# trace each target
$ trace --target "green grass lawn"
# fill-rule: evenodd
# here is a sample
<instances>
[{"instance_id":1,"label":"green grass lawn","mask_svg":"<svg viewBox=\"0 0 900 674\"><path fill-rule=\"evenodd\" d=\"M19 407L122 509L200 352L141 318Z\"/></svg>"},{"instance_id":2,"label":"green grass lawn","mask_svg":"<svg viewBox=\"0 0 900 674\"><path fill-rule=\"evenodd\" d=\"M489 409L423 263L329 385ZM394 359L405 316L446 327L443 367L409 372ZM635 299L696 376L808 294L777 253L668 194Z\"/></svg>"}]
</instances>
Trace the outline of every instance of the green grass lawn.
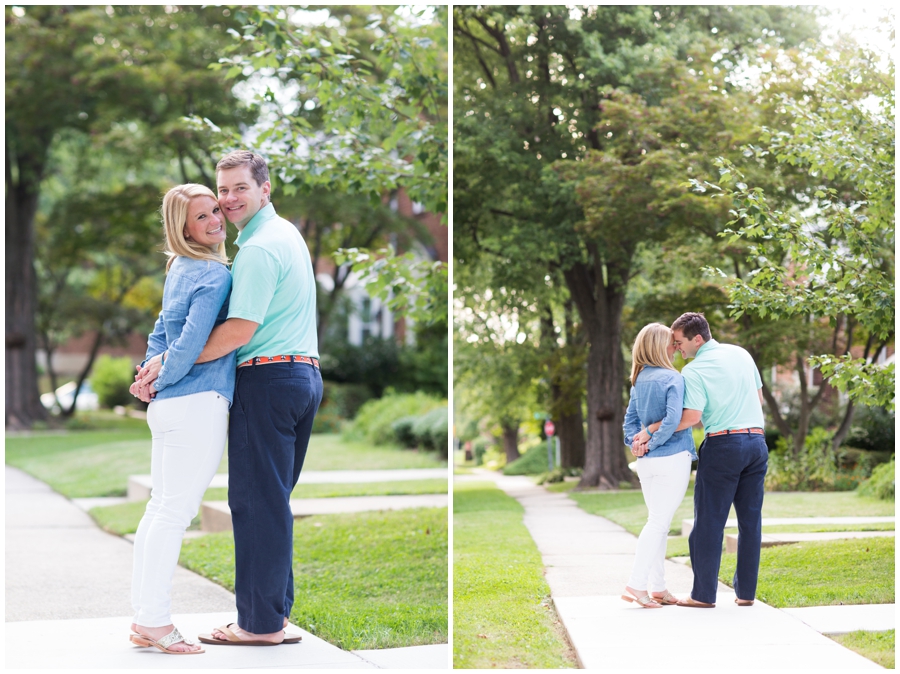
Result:
<instances>
[{"instance_id":1,"label":"green grass lawn","mask_svg":"<svg viewBox=\"0 0 900 674\"><path fill-rule=\"evenodd\" d=\"M290 618L292 622L342 649L372 649L443 643L448 642L448 548L447 509L430 508L308 517L294 523L294 564L295 602ZM232 536L230 532L184 540L180 564L233 591L234 577Z\"/></svg>"},{"instance_id":2,"label":"green grass lawn","mask_svg":"<svg viewBox=\"0 0 900 674\"><path fill-rule=\"evenodd\" d=\"M488 482L467 482L454 486L454 668L574 668L576 663L551 604L549 588L543 576L543 565L539 552L522 521L523 509L516 500L508 496Z\"/></svg>"},{"instance_id":3,"label":"green grass lawn","mask_svg":"<svg viewBox=\"0 0 900 674\"><path fill-rule=\"evenodd\" d=\"M759 580L757 597L766 603L777 608L855 604L883 604L894 603L894 538L873 538L807 542L762 548L761 554ZM722 556L719 579L731 586L737 555L727 553Z\"/></svg>"},{"instance_id":4,"label":"green grass lawn","mask_svg":"<svg viewBox=\"0 0 900 674\"><path fill-rule=\"evenodd\" d=\"M876 632L860 631L836 635L826 635L842 645L860 654L887 669L895 669L895 630Z\"/></svg>"},{"instance_id":5,"label":"green grass lawn","mask_svg":"<svg viewBox=\"0 0 900 674\"><path fill-rule=\"evenodd\" d=\"M324 484L298 484L292 494L292 498L321 498L345 496L397 495L447 493L447 481L439 479L416 480L368 483ZM145 509L147 501L142 501L109 506L99 506L91 509L90 513L101 527L112 533L123 535L135 532ZM206 491L203 500L227 500L227 488L211 488ZM190 529L199 529L200 521L199 514L193 521Z\"/></svg>"},{"instance_id":6,"label":"green grass lawn","mask_svg":"<svg viewBox=\"0 0 900 674\"><path fill-rule=\"evenodd\" d=\"M148 474L150 470L150 431L144 424L138 428L94 431L40 432L27 435L8 435L6 439L6 462L49 484L54 490L68 497L120 496L125 494L128 475ZM311 437L304 470L364 470L435 467L445 466L434 452L417 452L390 446L375 447L361 442L344 442L335 434L316 434ZM227 451L218 470L227 473Z\"/></svg>"}]
</instances>

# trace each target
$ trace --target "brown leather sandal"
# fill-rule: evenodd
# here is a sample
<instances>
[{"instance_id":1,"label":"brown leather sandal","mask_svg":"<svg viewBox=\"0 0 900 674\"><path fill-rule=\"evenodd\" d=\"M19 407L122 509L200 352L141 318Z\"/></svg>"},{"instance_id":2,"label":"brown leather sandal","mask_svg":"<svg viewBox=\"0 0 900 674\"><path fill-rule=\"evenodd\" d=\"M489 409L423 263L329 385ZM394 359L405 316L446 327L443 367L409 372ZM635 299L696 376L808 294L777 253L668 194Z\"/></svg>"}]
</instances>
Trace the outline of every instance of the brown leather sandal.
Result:
<instances>
[{"instance_id":1,"label":"brown leather sandal","mask_svg":"<svg viewBox=\"0 0 900 674\"><path fill-rule=\"evenodd\" d=\"M714 608L716 604L713 604L695 601L692 597L685 598L687 599L678 600L677 605L683 607L706 608Z\"/></svg>"}]
</instances>

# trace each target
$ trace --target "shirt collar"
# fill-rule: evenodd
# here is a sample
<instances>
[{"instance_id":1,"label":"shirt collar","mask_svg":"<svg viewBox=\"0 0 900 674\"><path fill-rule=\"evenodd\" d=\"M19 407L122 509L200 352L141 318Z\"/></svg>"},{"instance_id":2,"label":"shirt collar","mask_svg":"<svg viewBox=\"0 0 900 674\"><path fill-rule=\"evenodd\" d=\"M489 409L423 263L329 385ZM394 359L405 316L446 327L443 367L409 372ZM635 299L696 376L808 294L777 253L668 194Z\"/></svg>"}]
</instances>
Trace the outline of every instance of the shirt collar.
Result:
<instances>
[{"instance_id":1,"label":"shirt collar","mask_svg":"<svg viewBox=\"0 0 900 674\"><path fill-rule=\"evenodd\" d=\"M253 236L260 228L262 224L276 215L273 204L271 202L259 210L244 227L239 233L235 242L239 247Z\"/></svg>"},{"instance_id":2,"label":"shirt collar","mask_svg":"<svg viewBox=\"0 0 900 674\"><path fill-rule=\"evenodd\" d=\"M714 339L711 339L704 343L698 350L695 356L695 358L699 357L708 347L713 347L718 346L718 342Z\"/></svg>"}]
</instances>

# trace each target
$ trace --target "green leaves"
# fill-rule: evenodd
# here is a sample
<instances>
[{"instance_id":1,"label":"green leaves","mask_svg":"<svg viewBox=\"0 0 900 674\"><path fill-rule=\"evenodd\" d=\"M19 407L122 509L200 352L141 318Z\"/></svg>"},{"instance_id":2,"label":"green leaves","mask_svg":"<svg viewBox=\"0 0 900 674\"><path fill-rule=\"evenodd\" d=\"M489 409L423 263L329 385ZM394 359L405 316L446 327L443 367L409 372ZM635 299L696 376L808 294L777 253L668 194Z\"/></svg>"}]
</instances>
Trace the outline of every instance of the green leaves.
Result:
<instances>
[{"instance_id":1,"label":"green leaves","mask_svg":"<svg viewBox=\"0 0 900 674\"><path fill-rule=\"evenodd\" d=\"M733 242L743 238L760 268L758 272L728 285L734 316L750 313L761 318L809 317L816 320L849 318L861 326L870 339L888 343L894 336L894 230L894 173L893 72L883 73L874 66L871 54L859 51L820 57L824 72L816 87L821 89L819 106L781 94L778 102L792 118L791 132L766 129L762 138L778 162L803 169L812 181L823 181L807 192L796 192L794 204L779 210L760 187L748 188L741 170L723 157L717 160L722 185L733 204L731 225L739 228L722 232ZM847 356L816 356L809 360L830 382L858 403L893 406L893 366L883 367ZM744 155L759 156L758 147Z\"/></svg>"}]
</instances>

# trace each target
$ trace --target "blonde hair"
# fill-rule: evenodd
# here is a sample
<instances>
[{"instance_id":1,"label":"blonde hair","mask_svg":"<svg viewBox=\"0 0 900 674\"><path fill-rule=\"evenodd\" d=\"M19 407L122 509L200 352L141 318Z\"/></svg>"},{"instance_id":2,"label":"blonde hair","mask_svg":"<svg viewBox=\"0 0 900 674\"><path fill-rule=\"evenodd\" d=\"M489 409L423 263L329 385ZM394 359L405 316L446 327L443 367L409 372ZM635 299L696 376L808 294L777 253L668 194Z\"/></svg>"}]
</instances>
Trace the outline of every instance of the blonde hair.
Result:
<instances>
[{"instance_id":1,"label":"blonde hair","mask_svg":"<svg viewBox=\"0 0 900 674\"><path fill-rule=\"evenodd\" d=\"M632 361L631 384L635 385L638 376L645 366L653 366L676 370L668 358L666 350L672 339L672 330L666 326L658 323L652 323L642 327L635 340L632 350Z\"/></svg>"},{"instance_id":2,"label":"blonde hair","mask_svg":"<svg viewBox=\"0 0 900 674\"><path fill-rule=\"evenodd\" d=\"M169 258L166 267L167 272L177 256L228 264L224 241L213 248L186 239L185 234L189 205L192 199L202 196L207 196L217 201L216 195L206 186L188 183L172 188L164 195L160 212L162 216L166 241L164 251Z\"/></svg>"}]
</instances>

